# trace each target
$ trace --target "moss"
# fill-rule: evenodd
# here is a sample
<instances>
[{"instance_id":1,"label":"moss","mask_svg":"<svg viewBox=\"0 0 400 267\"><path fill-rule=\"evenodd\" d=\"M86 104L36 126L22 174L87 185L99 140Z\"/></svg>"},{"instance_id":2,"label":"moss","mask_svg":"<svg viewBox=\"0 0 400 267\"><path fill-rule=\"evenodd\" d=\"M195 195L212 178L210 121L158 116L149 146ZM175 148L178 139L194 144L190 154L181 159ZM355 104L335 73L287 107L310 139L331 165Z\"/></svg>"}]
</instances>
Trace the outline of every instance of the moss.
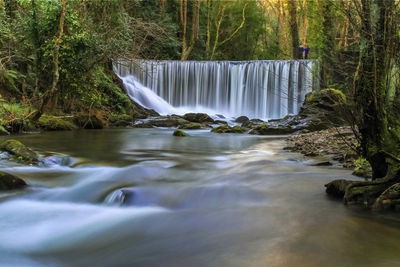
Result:
<instances>
[{"instance_id":1,"label":"moss","mask_svg":"<svg viewBox=\"0 0 400 267\"><path fill-rule=\"evenodd\" d=\"M237 126L231 127L227 125L222 125L212 129L211 132L218 133L242 133L246 132L246 130L240 126Z\"/></svg>"},{"instance_id":2,"label":"moss","mask_svg":"<svg viewBox=\"0 0 400 267\"><path fill-rule=\"evenodd\" d=\"M177 129L176 129L173 134L174 136L181 137L188 136L188 134L181 130Z\"/></svg>"},{"instance_id":3,"label":"moss","mask_svg":"<svg viewBox=\"0 0 400 267\"><path fill-rule=\"evenodd\" d=\"M306 97L306 101L311 102L313 99L316 92L317 91L313 91Z\"/></svg>"},{"instance_id":4,"label":"moss","mask_svg":"<svg viewBox=\"0 0 400 267\"><path fill-rule=\"evenodd\" d=\"M325 92L324 91L332 93L336 95L339 95L340 97L343 101L344 102L346 102L346 97L344 93L340 90L332 88L329 88L321 90L321 93Z\"/></svg>"},{"instance_id":5,"label":"moss","mask_svg":"<svg viewBox=\"0 0 400 267\"><path fill-rule=\"evenodd\" d=\"M372 177L372 171L371 167L369 163L365 158L359 157L359 158L353 161L354 167L353 175L355 175L361 177Z\"/></svg>"},{"instance_id":6,"label":"moss","mask_svg":"<svg viewBox=\"0 0 400 267\"><path fill-rule=\"evenodd\" d=\"M230 133L242 133L246 132L246 130L240 126L235 126L231 128Z\"/></svg>"},{"instance_id":7,"label":"moss","mask_svg":"<svg viewBox=\"0 0 400 267\"><path fill-rule=\"evenodd\" d=\"M40 128L46 130L50 131L63 130L71 130L76 128L76 126L72 123L68 121L58 117L48 115L45 115L41 116L37 123Z\"/></svg>"},{"instance_id":8,"label":"moss","mask_svg":"<svg viewBox=\"0 0 400 267\"><path fill-rule=\"evenodd\" d=\"M179 128L182 129L198 129L202 128L203 125L199 123L194 122L190 122L180 126Z\"/></svg>"},{"instance_id":9,"label":"moss","mask_svg":"<svg viewBox=\"0 0 400 267\"><path fill-rule=\"evenodd\" d=\"M29 148L20 142L16 140L10 139L11 140L7 140L0 144L0 149L1 149L10 153L14 155L16 160L25 162L26 163L37 163L38 161L38 154L33 151Z\"/></svg>"},{"instance_id":10,"label":"moss","mask_svg":"<svg viewBox=\"0 0 400 267\"><path fill-rule=\"evenodd\" d=\"M132 116L125 114L120 114L116 115L113 115L108 118L108 120L112 127L113 126L118 127L122 127L130 125L132 125L133 121L133 116Z\"/></svg>"}]
</instances>

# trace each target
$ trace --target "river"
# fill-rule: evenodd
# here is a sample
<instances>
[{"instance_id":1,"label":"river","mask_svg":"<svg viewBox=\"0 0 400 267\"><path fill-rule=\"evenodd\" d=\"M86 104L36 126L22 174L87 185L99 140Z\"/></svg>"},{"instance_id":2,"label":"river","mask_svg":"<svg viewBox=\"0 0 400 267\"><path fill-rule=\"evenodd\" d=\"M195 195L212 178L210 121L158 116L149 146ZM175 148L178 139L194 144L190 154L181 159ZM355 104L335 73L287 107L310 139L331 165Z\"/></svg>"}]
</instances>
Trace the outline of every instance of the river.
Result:
<instances>
[{"instance_id":1,"label":"river","mask_svg":"<svg viewBox=\"0 0 400 267\"><path fill-rule=\"evenodd\" d=\"M13 136L45 156L51 156L43 166L21 166L0 160L0 170L16 174L31 185L25 190L0 194L0 266L400 266L400 221L396 216L377 214L357 208L346 207L341 202L328 198L324 191L324 185L331 180L341 178L354 179L348 170L336 167L323 167L311 166L310 161L297 154L284 151L285 141L283 137L226 134L222 135L211 133L207 130L188 131L191 136L182 138L172 136L172 129L115 129L89 131L53 132Z\"/></svg>"}]
</instances>

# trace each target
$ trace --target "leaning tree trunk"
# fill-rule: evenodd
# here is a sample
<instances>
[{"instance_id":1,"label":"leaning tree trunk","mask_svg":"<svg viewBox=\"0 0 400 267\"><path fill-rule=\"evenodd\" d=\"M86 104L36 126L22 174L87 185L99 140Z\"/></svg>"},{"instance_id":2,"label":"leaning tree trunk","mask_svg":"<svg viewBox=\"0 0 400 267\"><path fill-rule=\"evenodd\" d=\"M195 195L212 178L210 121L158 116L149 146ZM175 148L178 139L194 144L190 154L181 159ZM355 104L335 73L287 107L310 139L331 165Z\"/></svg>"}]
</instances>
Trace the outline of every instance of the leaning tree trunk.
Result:
<instances>
[{"instance_id":1,"label":"leaning tree trunk","mask_svg":"<svg viewBox=\"0 0 400 267\"><path fill-rule=\"evenodd\" d=\"M398 57L398 49L394 48L398 45L397 28L393 18L395 7L393 0L361 0L362 10L360 38L360 58L354 81L354 111L360 144L361 152L371 165L373 173L372 181L364 182L353 182L349 181L345 183L332 182L340 185L344 192L344 199L346 204L363 204L369 207L382 208L390 207L400 209L400 135L397 114L387 112L396 102L390 101L388 96L394 80L392 76L393 60ZM328 183L327 192L332 191Z\"/></svg>"}]
</instances>

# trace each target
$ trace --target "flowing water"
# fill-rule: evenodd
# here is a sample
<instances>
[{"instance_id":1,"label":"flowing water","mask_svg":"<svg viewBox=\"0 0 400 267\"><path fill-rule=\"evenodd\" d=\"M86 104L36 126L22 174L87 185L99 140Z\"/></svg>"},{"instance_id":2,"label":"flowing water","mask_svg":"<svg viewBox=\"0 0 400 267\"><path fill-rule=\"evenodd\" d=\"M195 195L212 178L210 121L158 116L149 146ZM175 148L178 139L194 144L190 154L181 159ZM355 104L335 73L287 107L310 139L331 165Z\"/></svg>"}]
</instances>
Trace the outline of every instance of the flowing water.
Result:
<instances>
[{"instance_id":1,"label":"flowing water","mask_svg":"<svg viewBox=\"0 0 400 267\"><path fill-rule=\"evenodd\" d=\"M240 61L235 62L229 61L163 61L141 60L132 64L128 62L120 61L114 64L115 71L123 80L128 93L133 100L145 107L155 110L161 114L182 114L189 111L202 112L210 114L222 114L228 117L237 117L243 115L253 118L267 119L272 118L281 118L289 114L297 114L306 94L315 88L318 80L314 78L313 73L318 67L318 62L309 60Z\"/></svg>"},{"instance_id":2,"label":"flowing water","mask_svg":"<svg viewBox=\"0 0 400 267\"><path fill-rule=\"evenodd\" d=\"M2 161L0 169L23 177L30 185L27 190L0 194L0 266L400 266L400 224L398 219L344 206L341 202L330 199L324 193L324 184L334 178L352 178L349 171L335 167L315 167L298 154L282 151L285 142L282 137L268 137L244 135L220 135L201 130L188 131L191 136L183 138L173 137L171 129L121 129L113 130L57 132L19 136L15 137L49 158L39 167L20 166Z\"/></svg>"}]
</instances>

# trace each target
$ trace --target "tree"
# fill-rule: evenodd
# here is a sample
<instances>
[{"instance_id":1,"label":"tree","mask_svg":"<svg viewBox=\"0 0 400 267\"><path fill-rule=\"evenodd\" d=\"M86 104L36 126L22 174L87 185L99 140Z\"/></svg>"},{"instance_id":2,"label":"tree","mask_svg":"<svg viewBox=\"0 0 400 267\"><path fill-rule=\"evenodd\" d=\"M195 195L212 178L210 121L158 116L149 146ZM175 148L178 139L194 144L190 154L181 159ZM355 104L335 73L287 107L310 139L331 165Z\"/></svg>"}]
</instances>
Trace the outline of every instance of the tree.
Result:
<instances>
[{"instance_id":1,"label":"tree","mask_svg":"<svg viewBox=\"0 0 400 267\"><path fill-rule=\"evenodd\" d=\"M294 0L288 0L287 7L288 5L289 15L289 28L292 50L292 58L294 59L298 59L299 57L298 53L299 41L299 34L297 20L297 8L296 1Z\"/></svg>"},{"instance_id":2,"label":"tree","mask_svg":"<svg viewBox=\"0 0 400 267\"><path fill-rule=\"evenodd\" d=\"M344 199L347 204L356 203L363 204L377 208L397 207L400 203L400 92L398 66L399 68L399 6L395 0L362 0L356 3L357 13L361 21L360 36L360 53L358 66L354 77L352 114L355 126L355 133L359 140L361 153L371 165L373 173L372 181L362 182L346 182Z\"/></svg>"}]
</instances>

